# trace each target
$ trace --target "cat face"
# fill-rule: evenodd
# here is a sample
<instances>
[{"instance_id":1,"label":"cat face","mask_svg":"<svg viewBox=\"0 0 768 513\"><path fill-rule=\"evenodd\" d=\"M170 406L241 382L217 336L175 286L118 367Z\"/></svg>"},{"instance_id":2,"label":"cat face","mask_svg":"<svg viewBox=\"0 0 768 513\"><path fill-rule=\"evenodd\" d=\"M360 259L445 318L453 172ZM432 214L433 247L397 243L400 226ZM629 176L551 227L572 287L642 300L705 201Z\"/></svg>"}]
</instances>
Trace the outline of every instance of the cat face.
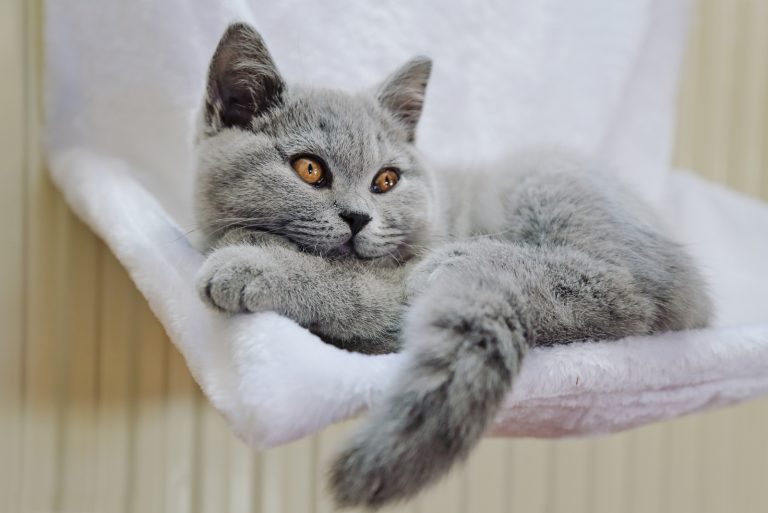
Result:
<instances>
[{"instance_id":1,"label":"cat face","mask_svg":"<svg viewBox=\"0 0 768 513\"><path fill-rule=\"evenodd\" d=\"M326 256L372 258L392 257L398 260L408 257L425 244L432 234L436 208L431 176L422 167L413 143L431 63L425 58L413 59L392 75L372 94L349 94L336 91L286 87L259 35L245 24L231 26L224 35L211 62L207 92L198 139L197 205L199 222L210 243L235 226L282 235L306 251Z\"/></svg>"}]
</instances>

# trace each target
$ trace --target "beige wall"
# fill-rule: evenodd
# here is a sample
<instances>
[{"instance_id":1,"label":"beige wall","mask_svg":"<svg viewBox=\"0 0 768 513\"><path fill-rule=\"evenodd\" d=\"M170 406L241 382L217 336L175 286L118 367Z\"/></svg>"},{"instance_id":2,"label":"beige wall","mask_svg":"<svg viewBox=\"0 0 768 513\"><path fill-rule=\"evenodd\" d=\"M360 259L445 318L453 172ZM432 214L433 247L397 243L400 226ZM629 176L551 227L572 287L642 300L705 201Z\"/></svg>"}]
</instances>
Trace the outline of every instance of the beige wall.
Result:
<instances>
[{"instance_id":1,"label":"beige wall","mask_svg":"<svg viewBox=\"0 0 768 513\"><path fill-rule=\"evenodd\" d=\"M745 193L768 199L768 0L697 0L679 101L679 123L676 159L678 165L694 169L712 179L726 184Z\"/></svg>"},{"instance_id":2,"label":"beige wall","mask_svg":"<svg viewBox=\"0 0 768 513\"><path fill-rule=\"evenodd\" d=\"M347 427L336 427L316 436L258 456L241 445L202 398L179 357L124 272L103 244L76 220L47 180L39 154L39 113L40 14L37 2L0 1L0 184L0 513L64 512L322 512L331 510L321 479L324 460ZM465 468L424 498L396 511L409 512L747 512L768 511L768 400L657 425L616 436L595 440L565 441L487 440ZM768 0L699 0L683 87L677 162L741 190L768 199Z\"/></svg>"}]
</instances>

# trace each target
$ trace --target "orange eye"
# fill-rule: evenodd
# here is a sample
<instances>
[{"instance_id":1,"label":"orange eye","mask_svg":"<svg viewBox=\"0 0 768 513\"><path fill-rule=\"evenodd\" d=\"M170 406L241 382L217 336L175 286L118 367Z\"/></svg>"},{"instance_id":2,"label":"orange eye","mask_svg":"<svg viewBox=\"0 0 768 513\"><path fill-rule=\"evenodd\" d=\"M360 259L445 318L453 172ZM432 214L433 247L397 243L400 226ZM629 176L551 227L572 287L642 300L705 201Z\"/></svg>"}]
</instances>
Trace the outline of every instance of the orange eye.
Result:
<instances>
[{"instance_id":1,"label":"orange eye","mask_svg":"<svg viewBox=\"0 0 768 513\"><path fill-rule=\"evenodd\" d=\"M371 189L373 193L385 193L394 187L399 180L399 173L394 169L388 168L380 171L374 179Z\"/></svg>"},{"instance_id":2,"label":"orange eye","mask_svg":"<svg viewBox=\"0 0 768 513\"><path fill-rule=\"evenodd\" d=\"M321 181L323 180L325 173L321 164L317 161L311 158L303 157L293 161L291 165L299 177L308 184L317 185L321 185Z\"/></svg>"}]
</instances>

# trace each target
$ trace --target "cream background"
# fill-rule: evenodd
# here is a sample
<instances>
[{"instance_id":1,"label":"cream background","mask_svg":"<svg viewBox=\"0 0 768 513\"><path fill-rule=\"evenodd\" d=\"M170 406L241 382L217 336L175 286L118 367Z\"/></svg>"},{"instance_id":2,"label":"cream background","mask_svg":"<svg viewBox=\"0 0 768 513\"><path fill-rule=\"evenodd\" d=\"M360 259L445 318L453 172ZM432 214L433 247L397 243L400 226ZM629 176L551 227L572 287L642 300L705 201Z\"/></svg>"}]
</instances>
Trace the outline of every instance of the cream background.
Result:
<instances>
[{"instance_id":1,"label":"cream background","mask_svg":"<svg viewBox=\"0 0 768 513\"><path fill-rule=\"evenodd\" d=\"M3 0L0 4L0 220L0 513L64 512L324 512L332 509L322 487L323 462L348 426L333 427L320 435L259 455L244 448L202 398L180 358L128 278L103 244L75 219L48 180L40 154L41 15L39 1ZM768 400L655 425L608 438L571 441L487 440L462 471L417 502L390 511L411 512L755 512L768 509ZM698 0L681 91L676 163L754 196L768 198L768 0Z\"/></svg>"}]
</instances>

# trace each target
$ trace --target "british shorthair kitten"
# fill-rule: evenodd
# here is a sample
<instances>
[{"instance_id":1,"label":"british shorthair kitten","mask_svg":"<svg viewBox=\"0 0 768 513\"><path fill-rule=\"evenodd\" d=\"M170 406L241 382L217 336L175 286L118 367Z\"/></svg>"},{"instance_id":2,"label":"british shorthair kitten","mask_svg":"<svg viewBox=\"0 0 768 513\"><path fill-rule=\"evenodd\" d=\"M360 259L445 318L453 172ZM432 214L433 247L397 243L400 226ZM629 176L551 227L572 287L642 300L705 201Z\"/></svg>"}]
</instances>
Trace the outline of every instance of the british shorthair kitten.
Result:
<instances>
[{"instance_id":1,"label":"british shorthair kitten","mask_svg":"<svg viewBox=\"0 0 768 513\"><path fill-rule=\"evenodd\" d=\"M409 61L382 82L375 91L354 93L286 85L259 34L243 23L228 27L211 61L198 137L197 215L208 242L209 255L199 275L199 294L213 307L228 313L275 311L296 321L328 342L347 349L375 354L406 349L409 362L399 382L338 455L329 479L338 504L376 506L412 496L444 474L477 443L512 385L528 348L587 339L605 340L706 326L712 310L702 279L683 249L662 232L645 206L591 161L556 150L538 150L516 155L478 174L442 169L438 177L424 164L414 141L432 63L422 56Z\"/></svg>"}]
</instances>

